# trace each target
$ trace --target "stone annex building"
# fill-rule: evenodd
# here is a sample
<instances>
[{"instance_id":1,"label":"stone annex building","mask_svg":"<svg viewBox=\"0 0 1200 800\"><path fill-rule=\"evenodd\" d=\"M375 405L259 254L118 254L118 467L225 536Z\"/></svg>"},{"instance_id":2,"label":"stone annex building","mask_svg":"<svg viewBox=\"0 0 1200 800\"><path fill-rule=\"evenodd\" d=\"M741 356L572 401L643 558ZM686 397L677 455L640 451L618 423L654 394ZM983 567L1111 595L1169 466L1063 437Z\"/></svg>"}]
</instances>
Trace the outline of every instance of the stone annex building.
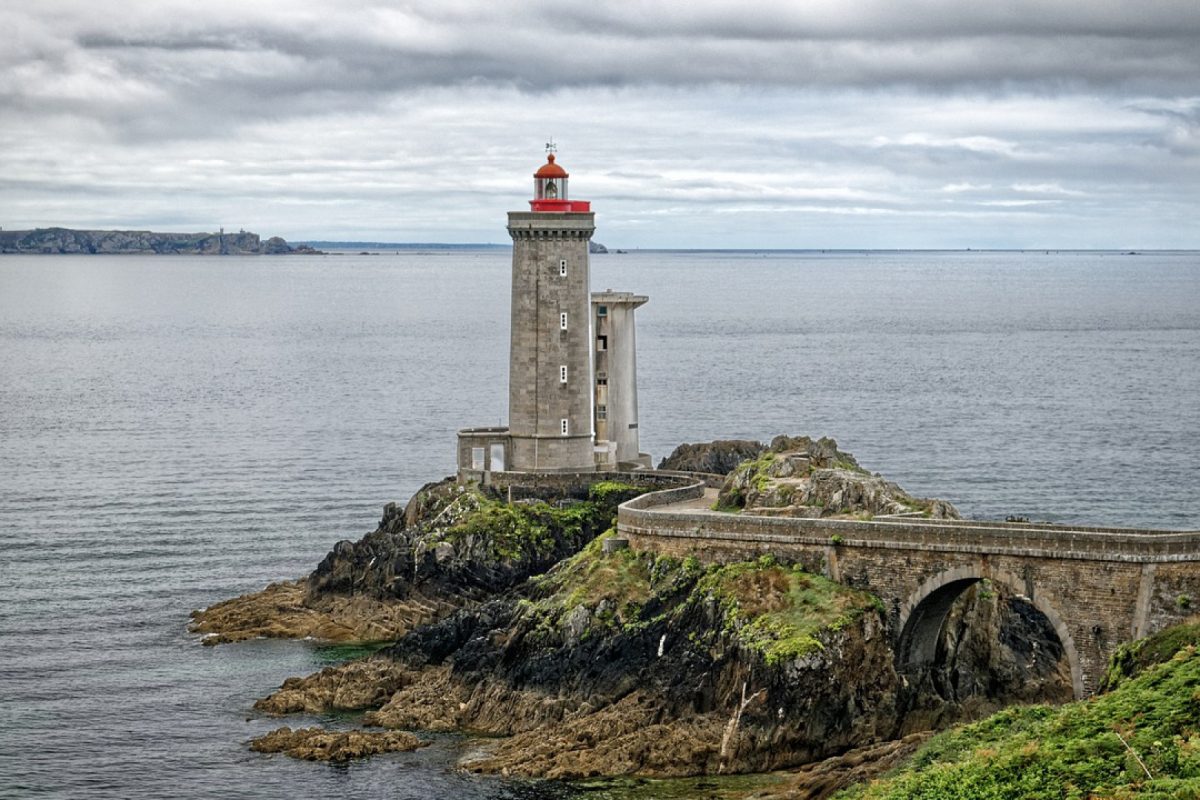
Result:
<instances>
[{"instance_id":1,"label":"stone annex building","mask_svg":"<svg viewBox=\"0 0 1200 800\"><path fill-rule=\"evenodd\" d=\"M460 472L487 481L492 472L572 473L650 467L650 457L639 450L634 311L649 298L627 292L590 292L589 243L596 227L589 201L568 199L568 174L552 151L534 175L535 187L529 211L509 211L507 229L513 241L509 391L509 424L505 428L469 428L458 433L458 465Z\"/></svg>"},{"instance_id":2,"label":"stone annex building","mask_svg":"<svg viewBox=\"0 0 1200 800\"><path fill-rule=\"evenodd\" d=\"M508 427L463 429L458 435L458 477L509 490L541 486L582 490L601 477L631 479L652 490L619 506L615 536L604 544L716 562L747 560L768 553L802 565L807 570L873 593L884 602L899 669L907 673L939 661L938 641L951 607L967 588L982 580L1000 582L1035 606L1048 620L1062 644L1076 697L1094 693L1109 658L1118 645L1190 617L1200 599L1200 531L1161 531L1039 523L928 519L906 514L859 519L763 517L712 509L723 476L651 471L649 456L639 451L634 311L649 298L625 292L590 293L589 242L595 227L589 202L568 199L568 175L551 152L535 176L535 192L529 211L509 212L508 229L513 241Z\"/></svg>"}]
</instances>

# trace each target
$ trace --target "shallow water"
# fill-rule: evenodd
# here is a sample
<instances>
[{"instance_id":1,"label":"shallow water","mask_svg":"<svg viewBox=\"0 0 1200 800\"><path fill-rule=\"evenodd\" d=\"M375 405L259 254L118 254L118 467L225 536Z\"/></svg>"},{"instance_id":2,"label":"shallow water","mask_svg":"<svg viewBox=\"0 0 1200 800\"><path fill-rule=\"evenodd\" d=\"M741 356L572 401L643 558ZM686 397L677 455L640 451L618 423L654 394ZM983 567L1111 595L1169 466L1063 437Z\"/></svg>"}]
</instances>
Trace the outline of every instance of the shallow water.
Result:
<instances>
[{"instance_id":1,"label":"shallow water","mask_svg":"<svg viewBox=\"0 0 1200 800\"><path fill-rule=\"evenodd\" d=\"M499 423L506 415L508 254L483 251L282 258L0 257L0 770L0 795L60 797L191 796L542 797L549 788L458 774L447 768L468 741L441 736L432 747L337 768L250 753L245 741L280 724L250 712L250 705L289 675L306 674L345 653L303 642L258 642L204 649L185 630L188 611L310 570L338 538L356 538L374 527L383 506L452 471L456 428ZM642 446L660 458L679 442L788 433L829 434L863 463L917 493L950 498L968 515L1180 528L1199 528L1200 254L1014 253L644 253L594 257L592 286L648 293L638 324Z\"/></svg>"}]
</instances>

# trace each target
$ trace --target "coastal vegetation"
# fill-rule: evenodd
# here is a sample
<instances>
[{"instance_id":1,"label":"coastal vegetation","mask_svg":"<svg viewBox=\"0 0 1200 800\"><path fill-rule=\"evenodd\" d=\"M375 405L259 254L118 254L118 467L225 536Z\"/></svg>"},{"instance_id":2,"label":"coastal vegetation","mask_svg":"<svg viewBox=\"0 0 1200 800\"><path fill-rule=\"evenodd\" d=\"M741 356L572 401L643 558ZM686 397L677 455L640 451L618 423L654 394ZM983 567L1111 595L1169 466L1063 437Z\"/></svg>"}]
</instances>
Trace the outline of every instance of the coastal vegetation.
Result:
<instances>
[{"instance_id":1,"label":"coastal vegetation","mask_svg":"<svg viewBox=\"0 0 1200 800\"><path fill-rule=\"evenodd\" d=\"M838 795L844 800L985 800L1015 798L1066 800L1144 798L1181 800L1200 796L1200 624L1192 621L1122 647L1113 660L1106 684L1109 690L1089 700L1056 707L1037 705L1006 709L978 723L950 730L934 737L894 774Z\"/></svg>"}]
</instances>

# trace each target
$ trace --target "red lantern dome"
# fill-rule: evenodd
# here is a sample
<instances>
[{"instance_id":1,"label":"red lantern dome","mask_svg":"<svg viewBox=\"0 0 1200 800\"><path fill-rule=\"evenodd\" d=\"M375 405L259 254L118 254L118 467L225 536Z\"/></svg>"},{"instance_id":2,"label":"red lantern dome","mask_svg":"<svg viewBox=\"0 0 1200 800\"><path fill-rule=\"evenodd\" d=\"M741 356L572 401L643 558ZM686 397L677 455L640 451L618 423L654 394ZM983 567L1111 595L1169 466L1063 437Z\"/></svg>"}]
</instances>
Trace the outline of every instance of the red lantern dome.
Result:
<instances>
[{"instance_id":1,"label":"red lantern dome","mask_svg":"<svg viewBox=\"0 0 1200 800\"><path fill-rule=\"evenodd\" d=\"M531 209L538 212L590 212L590 201L569 201L567 191L569 174L564 168L557 164L555 154L552 152L547 155L547 161L534 173L535 183L535 198L530 201Z\"/></svg>"},{"instance_id":2,"label":"red lantern dome","mask_svg":"<svg viewBox=\"0 0 1200 800\"><path fill-rule=\"evenodd\" d=\"M549 153L547 157L547 163L541 166L534 174L534 178L566 178L570 176L561 166L555 163L556 157L554 153Z\"/></svg>"}]
</instances>

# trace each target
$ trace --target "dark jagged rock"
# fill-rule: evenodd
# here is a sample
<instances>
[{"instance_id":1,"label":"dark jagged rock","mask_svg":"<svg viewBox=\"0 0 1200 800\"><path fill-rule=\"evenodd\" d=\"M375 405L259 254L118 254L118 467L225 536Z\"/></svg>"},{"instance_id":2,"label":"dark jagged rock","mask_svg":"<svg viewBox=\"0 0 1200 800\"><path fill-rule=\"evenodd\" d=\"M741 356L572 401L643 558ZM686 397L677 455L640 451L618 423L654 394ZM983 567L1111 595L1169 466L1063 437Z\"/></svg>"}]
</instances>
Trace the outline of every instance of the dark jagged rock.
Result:
<instances>
[{"instance_id":1,"label":"dark jagged rock","mask_svg":"<svg viewBox=\"0 0 1200 800\"><path fill-rule=\"evenodd\" d=\"M389 502L377 529L356 542L339 541L307 578L280 584L194 612L190 631L205 634L205 645L255 638L313 638L335 641L393 641L419 624L442 618L454 610L503 592L575 553L610 524L617 504L640 492L637 488L611 484L588 500L555 498L555 505L536 501L510 505L479 489L449 479L425 485L404 508Z\"/></svg>"},{"instance_id":2,"label":"dark jagged rock","mask_svg":"<svg viewBox=\"0 0 1200 800\"><path fill-rule=\"evenodd\" d=\"M757 458L766 448L765 444L749 440L718 440L711 442L692 444L682 444L660 462L658 469L691 472L727 475L745 461Z\"/></svg>"}]
</instances>

